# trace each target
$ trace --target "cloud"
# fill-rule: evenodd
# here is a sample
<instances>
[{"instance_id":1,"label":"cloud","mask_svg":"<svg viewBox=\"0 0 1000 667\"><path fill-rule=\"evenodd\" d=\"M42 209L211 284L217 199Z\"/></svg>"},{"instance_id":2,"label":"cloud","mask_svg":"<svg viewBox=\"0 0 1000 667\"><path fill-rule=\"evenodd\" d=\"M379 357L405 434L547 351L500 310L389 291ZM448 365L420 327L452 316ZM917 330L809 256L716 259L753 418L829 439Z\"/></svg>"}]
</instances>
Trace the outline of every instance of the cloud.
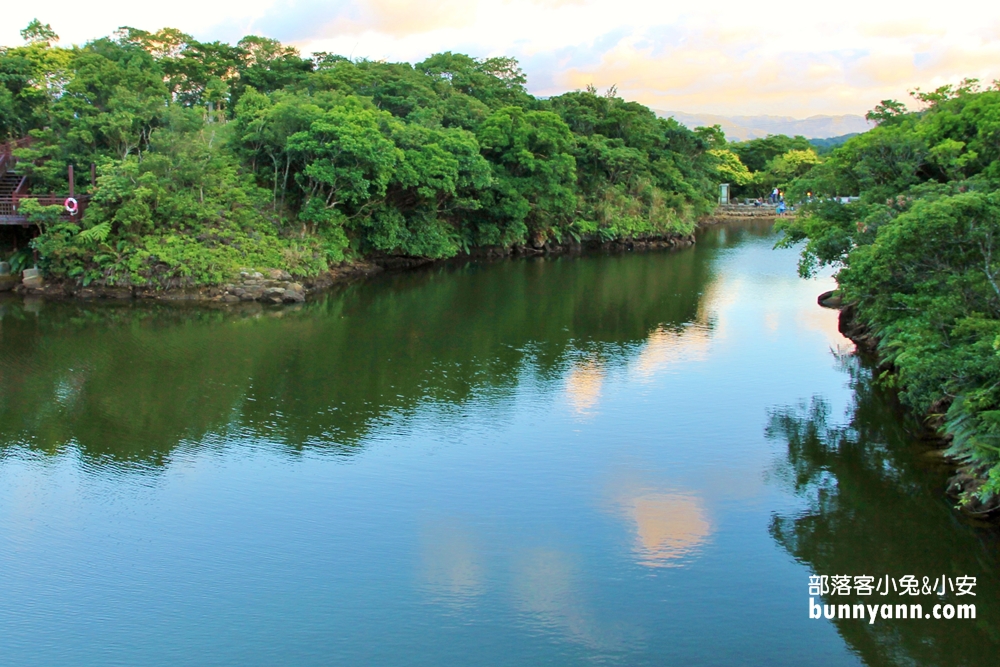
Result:
<instances>
[{"instance_id":1,"label":"cloud","mask_svg":"<svg viewBox=\"0 0 1000 667\"><path fill-rule=\"evenodd\" d=\"M461 0L438 0L432 3L418 3L408 0L279 0L253 21L252 29L280 39L301 43L340 37L354 37L367 34L395 38L424 34L445 29L464 28L473 23L477 12L477 4Z\"/></svg>"},{"instance_id":2,"label":"cloud","mask_svg":"<svg viewBox=\"0 0 1000 667\"><path fill-rule=\"evenodd\" d=\"M476 4L462 0L438 0L432 3L416 3L409 0L369 0L365 8L368 20L357 24L361 28L395 36L418 34L434 30L465 27L473 23L476 13Z\"/></svg>"},{"instance_id":3,"label":"cloud","mask_svg":"<svg viewBox=\"0 0 1000 667\"><path fill-rule=\"evenodd\" d=\"M176 27L204 39L217 39L218 25L228 24L247 26L274 4L274 0L242 0L238 3L206 2L202 0L173 0L164 3L148 2L142 3L129 0L100 0L96 3L83 3L66 0L37 0L30 3L5 2L2 26L0 24L0 44L17 45L21 43L18 31L35 18L52 25L64 44L80 43L111 34L118 27L126 25L148 30L156 30L164 26Z\"/></svg>"},{"instance_id":4,"label":"cloud","mask_svg":"<svg viewBox=\"0 0 1000 667\"><path fill-rule=\"evenodd\" d=\"M1000 77L1000 6L967 0L952 0L946 12L934 5L910 5L902 15L894 5L863 0L840 0L835 12L824 6L789 0L761 0L749 12L746 3L730 1L692 5L641 0L440 0L431 4L406 0L242 0L238 2L205 3L192 0L145 4L114 0L100 3L100 10L65 0L42 0L8 9L0 33L0 43L19 44L17 29L36 16L49 23L70 43L106 35L123 23L151 30L169 24L203 39L235 39L249 31L293 43L305 52L321 50L375 59L417 61L442 50L463 51L475 56L510 55L518 58L529 77L529 88L537 94L551 95L593 83L603 88L615 84L622 95L656 107L703 113L809 115L820 113L862 113L883 98L903 98L912 87L930 88L972 76L988 81Z\"/></svg>"}]
</instances>

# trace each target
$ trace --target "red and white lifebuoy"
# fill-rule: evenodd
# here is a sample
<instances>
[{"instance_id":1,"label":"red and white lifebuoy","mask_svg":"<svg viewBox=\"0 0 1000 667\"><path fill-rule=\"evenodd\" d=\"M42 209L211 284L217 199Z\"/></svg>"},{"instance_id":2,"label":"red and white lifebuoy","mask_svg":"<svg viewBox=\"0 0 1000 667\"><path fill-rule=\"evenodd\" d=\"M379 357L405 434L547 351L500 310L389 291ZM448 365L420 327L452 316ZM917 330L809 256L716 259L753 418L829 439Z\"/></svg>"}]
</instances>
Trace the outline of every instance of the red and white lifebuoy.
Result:
<instances>
[{"instance_id":1,"label":"red and white lifebuoy","mask_svg":"<svg viewBox=\"0 0 1000 667\"><path fill-rule=\"evenodd\" d=\"M71 216L75 216L79 210L79 203L74 197L70 197L65 200L64 205L65 209Z\"/></svg>"}]
</instances>

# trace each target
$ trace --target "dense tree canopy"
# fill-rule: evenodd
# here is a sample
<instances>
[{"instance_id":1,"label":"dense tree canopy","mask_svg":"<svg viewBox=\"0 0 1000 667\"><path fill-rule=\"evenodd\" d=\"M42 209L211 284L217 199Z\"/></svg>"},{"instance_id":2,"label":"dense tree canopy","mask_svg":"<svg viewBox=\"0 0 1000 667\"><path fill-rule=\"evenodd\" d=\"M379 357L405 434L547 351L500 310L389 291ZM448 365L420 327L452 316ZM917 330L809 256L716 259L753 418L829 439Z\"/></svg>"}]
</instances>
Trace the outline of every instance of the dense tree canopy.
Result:
<instances>
[{"instance_id":1,"label":"dense tree canopy","mask_svg":"<svg viewBox=\"0 0 1000 667\"><path fill-rule=\"evenodd\" d=\"M969 465L978 482L965 486L966 502L988 502L1000 492L1000 130L1000 89L981 90L970 80L957 87L944 86L931 93L914 93L924 109L909 113L901 103L886 99L869 116L878 127L847 141L823 163L795 181L789 192L818 196L805 215L785 227L788 243L807 239L800 270L807 275L823 264L839 266L838 280L846 298L856 303L860 318L875 330L883 356L896 370L883 379L899 387L903 400L918 411L943 416L945 432L953 439L951 452ZM837 193L861 193L860 201L843 206L826 198Z\"/></svg>"},{"instance_id":2,"label":"dense tree canopy","mask_svg":"<svg viewBox=\"0 0 1000 667\"><path fill-rule=\"evenodd\" d=\"M720 154L719 136L689 130L639 104L590 89L541 100L527 93L525 75L512 58L439 53L417 64L356 61L325 52L306 57L275 40L251 35L234 44L200 42L174 28L150 32L127 27L81 46L61 47L50 27L35 20L24 32L25 46L0 49L0 139L31 137L31 144L18 150L18 169L29 176L33 192L65 192L67 166L78 165L76 189L93 197L83 221L63 219L36 206L27 206L41 230L33 245L49 275L113 284L195 284L221 281L243 266L265 265L308 276L338 262L373 254L444 258L482 246L514 246L585 239L624 239L690 233L697 217L713 210L719 179L740 163L736 153ZM97 186L90 186L87 165L97 164Z\"/></svg>"},{"instance_id":3,"label":"dense tree canopy","mask_svg":"<svg viewBox=\"0 0 1000 667\"><path fill-rule=\"evenodd\" d=\"M727 146L726 150L737 157L750 175L735 174L732 183L736 186L733 191L735 196L766 197L775 187L783 189L796 177L804 175L822 161L816 151L816 147L806 138L799 136L770 135L770 136L732 143Z\"/></svg>"}]
</instances>

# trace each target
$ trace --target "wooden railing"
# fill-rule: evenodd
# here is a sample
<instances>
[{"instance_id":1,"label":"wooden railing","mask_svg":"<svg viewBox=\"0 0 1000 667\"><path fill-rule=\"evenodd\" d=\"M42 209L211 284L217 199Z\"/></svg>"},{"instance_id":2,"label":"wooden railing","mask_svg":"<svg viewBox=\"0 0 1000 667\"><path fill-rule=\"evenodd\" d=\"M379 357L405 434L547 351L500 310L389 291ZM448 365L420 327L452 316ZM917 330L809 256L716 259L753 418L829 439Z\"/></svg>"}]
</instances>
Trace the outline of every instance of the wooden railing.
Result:
<instances>
[{"instance_id":1,"label":"wooden railing","mask_svg":"<svg viewBox=\"0 0 1000 667\"><path fill-rule=\"evenodd\" d=\"M56 205L63 209L61 217L68 220L79 221L82 217L89 201L90 195L83 194L74 196L78 204L78 209L74 215L65 210L65 203L69 197L65 195L51 194L33 194L28 192L28 180L26 176L22 176L17 182L17 186L9 196L5 195L0 199L0 224L24 225L28 223L27 219L21 212L21 203L27 199L33 199L43 206L51 206ZM14 150L28 146L31 142L31 137L21 139L0 144L0 178L8 174L17 161ZM70 167L70 179L72 179L72 167Z\"/></svg>"},{"instance_id":2,"label":"wooden railing","mask_svg":"<svg viewBox=\"0 0 1000 667\"><path fill-rule=\"evenodd\" d=\"M32 199L36 200L41 206L48 206L57 205L63 208L68 197L67 195L19 193L16 191L12 198L12 210L10 214L15 216L20 215L20 204L23 200ZM61 217L78 222L82 217L89 202L90 195L75 195L74 197L78 204L78 210L75 215L70 215L65 209ZM20 190L25 186L23 178L22 183L17 190Z\"/></svg>"}]
</instances>

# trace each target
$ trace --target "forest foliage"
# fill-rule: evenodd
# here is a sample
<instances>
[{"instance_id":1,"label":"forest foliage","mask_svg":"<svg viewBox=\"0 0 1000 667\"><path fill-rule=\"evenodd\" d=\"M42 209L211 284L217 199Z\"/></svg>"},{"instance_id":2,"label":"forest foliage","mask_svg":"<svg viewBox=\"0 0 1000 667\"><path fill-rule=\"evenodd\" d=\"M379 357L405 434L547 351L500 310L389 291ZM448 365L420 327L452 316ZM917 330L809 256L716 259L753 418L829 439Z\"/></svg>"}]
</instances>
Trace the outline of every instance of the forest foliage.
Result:
<instances>
[{"instance_id":1,"label":"forest foliage","mask_svg":"<svg viewBox=\"0 0 1000 667\"><path fill-rule=\"evenodd\" d=\"M248 35L235 44L198 41L174 28L151 32L126 27L82 46L62 47L48 26L35 21L23 32L24 46L0 49L0 139L33 138L30 145L18 150L18 169L29 176L33 192L66 192L67 166L77 165L75 188L91 197L84 218L76 222L37 205L27 209L41 230L33 244L48 275L89 284L166 286L219 283L245 267L280 268L300 276L314 275L341 262L374 254L445 258L486 246L510 247L595 239L600 241L686 234L716 205L720 170L733 163L710 135L689 130L637 103L591 88L541 100L526 92L526 77L513 58L439 53L415 64L353 60L327 53L303 54L272 39ZM96 187L90 184L88 165L96 164Z\"/></svg>"},{"instance_id":2,"label":"forest foliage","mask_svg":"<svg viewBox=\"0 0 1000 667\"><path fill-rule=\"evenodd\" d=\"M963 462L976 481L963 488L963 500L976 506L994 501L1000 493L1000 88L981 89L976 81L966 80L960 84L912 94L920 108L911 112L899 101L885 100L868 115L878 126L833 150L831 157L792 183L791 197L813 196L814 202L805 207L805 214L784 225L786 245L806 241L799 272L808 276L824 265L838 267L837 279L846 301L855 302L858 314L878 338L881 357L892 365L881 381L898 388L903 402L920 413L935 416L951 443L949 452ZM860 201L846 205L830 200L834 194L860 193Z\"/></svg>"}]
</instances>

